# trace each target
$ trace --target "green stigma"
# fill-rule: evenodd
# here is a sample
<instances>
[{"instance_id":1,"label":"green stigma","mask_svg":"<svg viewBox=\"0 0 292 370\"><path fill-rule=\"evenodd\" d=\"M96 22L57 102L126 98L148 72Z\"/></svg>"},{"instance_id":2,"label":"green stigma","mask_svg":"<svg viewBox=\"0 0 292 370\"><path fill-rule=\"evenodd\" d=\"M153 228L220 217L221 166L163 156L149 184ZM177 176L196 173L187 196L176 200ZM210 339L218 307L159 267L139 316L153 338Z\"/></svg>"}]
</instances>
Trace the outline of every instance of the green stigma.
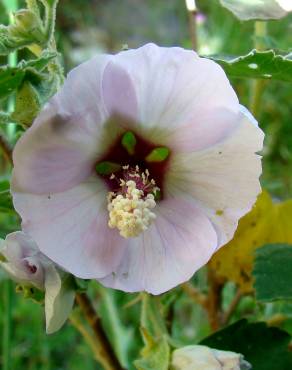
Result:
<instances>
[{"instance_id":1,"label":"green stigma","mask_svg":"<svg viewBox=\"0 0 292 370\"><path fill-rule=\"evenodd\" d=\"M108 161L105 161L98 163L95 168L96 168L96 172L100 175L110 175L115 172L119 171L121 168L122 167L118 164L113 162Z\"/></svg>"},{"instance_id":2,"label":"green stigma","mask_svg":"<svg viewBox=\"0 0 292 370\"><path fill-rule=\"evenodd\" d=\"M132 132L128 131L123 136L121 142L122 146L127 150L128 154L133 155L135 151L135 147L137 142L135 135Z\"/></svg>"},{"instance_id":3,"label":"green stigma","mask_svg":"<svg viewBox=\"0 0 292 370\"><path fill-rule=\"evenodd\" d=\"M146 158L145 158L147 162L160 162L165 161L168 157L170 153L169 149L166 147L160 147L153 149L147 156Z\"/></svg>"}]
</instances>

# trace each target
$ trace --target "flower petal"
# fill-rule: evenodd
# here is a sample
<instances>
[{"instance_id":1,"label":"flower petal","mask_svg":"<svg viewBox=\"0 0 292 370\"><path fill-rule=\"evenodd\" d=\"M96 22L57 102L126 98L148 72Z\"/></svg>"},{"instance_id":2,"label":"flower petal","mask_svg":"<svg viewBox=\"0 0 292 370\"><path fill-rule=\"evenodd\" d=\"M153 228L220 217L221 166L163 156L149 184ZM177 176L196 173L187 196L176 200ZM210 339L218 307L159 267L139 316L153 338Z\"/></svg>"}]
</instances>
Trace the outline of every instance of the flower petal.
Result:
<instances>
[{"instance_id":1,"label":"flower petal","mask_svg":"<svg viewBox=\"0 0 292 370\"><path fill-rule=\"evenodd\" d=\"M116 230L110 230L108 226L108 214L106 204L106 190L103 184L94 176L86 182L63 193L58 193L50 195L36 195L20 193L14 193L14 204L17 211L21 214L23 222L23 229L29 233L36 242L42 252L62 267L80 278L98 278L104 276L113 270L120 261L123 251L124 240Z\"/></svg>"},{"instance_id":2,"label":"flower petal","mask_svg":"<svg viewBox=\"0 0 292 370\"><path fill-rule=\"evenodd\" d=\"M122 52L115 56L114 61L127 71L134 82L139 110L139 128L148 133L148 139L158 141L163 140L163 144L182 150L181 143L186 142L184 146L185 150L198 150L209 146L221 140L234 126L234 116L239 110L238 100L222 68L212 61L199 57L195 52L176 47L172 48L162 48L150 43L138 49Z\"/></svg>"},{"instance_id":3,"label":"flower petal","mask_svg":"<svg viewBox=\"0 0 292 370\"><path fill-rule=\"evenodd\" d=\"M69 316L73 307L75 297L75 293L72 275L66 275L62 277L59 271L53 265L49 265L46 270L45 285L45 304L46 326L46 330L47 334L51 334L59 330L63 325Z\"/></svg>"},{"instance_id":4,"label":"flower petal","mask_svg":"<svg viewBox=\"0 0 292 370\"><path fill-rule=\"evenodd\" d=\"M164 201L159 204L157 218L151 227L143 233L140 237L128 239L128 245L123 257L122 261L118 268L113 270L111 274L105 278L100 280L101 283L109 287L131 292L145 290L154 294L160 294L187 280L202 266L207 262L215 250L217 245L217 238L216 233L211 223L195 205L191 199L185 199L181 198Z\"/></svg>"},{"instance_id":5,"label":"flower petal","mask_svg":"<svg viewBox=\"0 0 292 370\"><path fill-rule=\"evenodd\" d=\"M251 209L261 189L259 179L261 172L261 157L255 153L262 149L264 134L255 124L255 120L243 112L239 114L240 120L238 126L227 139L211 148L201 151L173 156L167 176L165 194L170 197L186 193L195 198L198 206L205 212L216 228L219 239L219 246L223 245L231 239L237 227L238 220Z\"/></svg>"},{"instance_id":6,"label":"flower petal","mask_svg":"<svg viewBox=\"0 0 292 370\"><path fill-rule=\"evenodd\" d=\"M31 192L35 194L44 194L50 192L62 192L81 182L88 177L93 169L94 164L99 155L103 154L103 146L98 144L101 139L101 133L104 123L108 116L103 103L101 87L103 71L111 56L99 56L81 65L70 72L63 87L59 93L55 95L45 107L33 124L20 139L15 148L14 153L13 190Z\"/></svg>"},{"instance_id":7,"label":"flower petal","mask_svg":"<svg viewBox=\"0 0 292 370\"><path fill-rule=\"evenodd\" d=\"M108 63L104 71L103 75L102 86L104 103L107 111L108 116L116 115L126 117L124 118L129 118L134 121L137 121L138 117L138 110L137 99L135 89L132 81L127 71L116 63L115 64L114 59Z\"/></svg>"}]
</instances>

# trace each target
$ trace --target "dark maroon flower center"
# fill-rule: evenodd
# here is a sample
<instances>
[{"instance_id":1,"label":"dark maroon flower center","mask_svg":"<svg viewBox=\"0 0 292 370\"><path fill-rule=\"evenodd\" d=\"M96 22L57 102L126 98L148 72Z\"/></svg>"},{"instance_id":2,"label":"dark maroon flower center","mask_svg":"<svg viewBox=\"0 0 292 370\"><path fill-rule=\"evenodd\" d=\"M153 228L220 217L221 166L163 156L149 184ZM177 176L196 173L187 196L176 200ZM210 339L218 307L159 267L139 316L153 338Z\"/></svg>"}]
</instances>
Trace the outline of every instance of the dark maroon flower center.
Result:
<instances>
[{"instance_id":1,"label":"dark maroon flower center","mask_svg":"<svg viewBox=\"0 0 292 370\"><path fill-rule=\"evenodd\" d=\"M168 148L151 143L135 133L128 131L123 133L109 149L105 155L96 163L96 172L106 183L110 192L117 192L117 187L120 179L125 181L130 180L135 180L137 189L142 190L145 194L152 192L150 185L146 190L142 177L135 177L135 173L145 174L149 174L149 179L155 181L155 186L159 188L159 198L163 197L163 184L171 153Z\"/></svg>"}]
</instances>

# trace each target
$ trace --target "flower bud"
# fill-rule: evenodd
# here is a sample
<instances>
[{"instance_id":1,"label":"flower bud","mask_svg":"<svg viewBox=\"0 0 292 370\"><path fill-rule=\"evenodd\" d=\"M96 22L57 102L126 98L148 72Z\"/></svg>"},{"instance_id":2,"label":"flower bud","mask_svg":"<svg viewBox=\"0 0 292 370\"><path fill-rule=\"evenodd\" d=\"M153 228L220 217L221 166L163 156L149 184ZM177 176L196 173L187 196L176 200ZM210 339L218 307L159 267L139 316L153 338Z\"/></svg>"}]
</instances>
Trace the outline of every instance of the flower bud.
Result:
<instances>
[{"instance_id":1,"label":"flower bud","mask_svg":"<svg viewBox=\"0 0 292 370\"><path fill-rule=\"evenodd\" d=\"M44 290L44 283L45 265L47 265L49 260L41 254L35 242L22 232L15 232L8 235L5 241L0 239L0 254L2 257L0 260L0 265L10 276L14 280L21 284L28 285L32 285L41 290Z\"/></svg>"},{"instance_id":2,"label":"flower bud","mask_svg":"<svg viewBox=\"0 0 292 370\"><path fill-rule=\"evenodd\" d=\"M45 38L43 27L40 20L36 14L31 11L27 9L21 9L14 14L14 24L9 27L9 34L13 37L21 38L23 39L27 38L32 39L32 37L35 41L44 42Z\"/></svg>"},{"instance_id":3,"label":"flower bud","mask_svg":"<svg viewBox=\"0 0 292 370\"><path fill-rule=\"evenodd\" d=\"M240 354L232 352L213 349L206 346L194 345L190 346L183 347L174 351L172 357L172 370L241 370L246 370L251 369L251 365L243 360L243 356Z\"/></svg>"},{"instance_id":4,"label":"flower bud","mask_svg":"<svg viewBox=\"0 0 292 370\"><path fill-rule=\"evenodd\" d=\"M0 267L4 268L11 278L20 284L17 289L22 292L26 298L32 298L39 302L43 300L43 292L44 294L46 325L47 333L52 333L60 329L68 317L74 304L75 292L75 286L73 278L64 271L63 271L41 252L36 244L27 233L19 231L8 235L5 240L0 239ZM31 288L36 287L38 291Z\"/></svg>"}]
</instances>

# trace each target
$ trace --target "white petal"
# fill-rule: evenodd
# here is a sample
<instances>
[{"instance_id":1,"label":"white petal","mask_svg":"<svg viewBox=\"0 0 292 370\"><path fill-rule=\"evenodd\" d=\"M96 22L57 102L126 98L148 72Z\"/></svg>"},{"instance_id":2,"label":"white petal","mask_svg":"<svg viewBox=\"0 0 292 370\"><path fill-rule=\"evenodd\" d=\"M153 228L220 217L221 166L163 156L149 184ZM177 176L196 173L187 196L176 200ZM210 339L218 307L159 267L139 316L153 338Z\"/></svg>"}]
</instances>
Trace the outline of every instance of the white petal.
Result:
<instances>
[{"instance_id":1,"label":"white petal","mask_svg":"<svg viewBox=\"0 0 292 370\"><path fill-rule=\"evenodd\" d=\"M102 85L103 72L111 57L102 55L82 64L70 72L60 92L54 96L44 108L33 124L18 141L13 154L14 167L12 187L13 191L32 192L36 194L43 194L49 192L61 192L69 189L86 179L94 169L94 165L99 156L104 155L104 149L107 144L103 136L104 124L109 117L103 102Z\"/></svg>"},{"instance_id":2,"label":"white petal","mask_svg":"<svg viewBox=\"0 0 292 370\"><path fill-rule=\"evenodd\" d=\"M46 331L49 335L59 330L63 325L67 319L73 307L75 296L75 291L72 282L72 276L66 274L62 279L59 273L55 267L52 264L47 266L46 270L45 285L45 304L46 326Z\"/></svg>"},{"instance_id":3,"label":"white petal","mask_svg":"<svg viewBox=\"0 0 292 370\"><path fill-rule=\"evenodd\" d=\"M221 67L212 61L203 58L199 58L195 52L182 49L177 47L173 48L162 48L150 43L138 49L122 52L115 56L114 61L127 71L133 81L138 104L138 121L139 129L146 133L149 140L169 145L173 148L183 149L182 144L196 150L209 146L222 139L234 126L234 120L232 116L238 112L239 106L237 97ZM177 134L181 135L178 139ZM188 144L184 143L185 139Z\"/></svg>"},{"instance_id":4,"label":"white petal","mask_svg":"<svg viewBox=\"0 0 292 370\"><path fill-rule=\"evenodd\" d=\"M106 198L107 192L103 183L94 176L86 182L63 193L40 195L14 193L14 204L17 211L22 215L23 227L34 239L42 252L66 270L81 278L97 278L106 275L119 263L123 250L124 239L120 237L117 231L108 228L108 214L106 204Z\"/></svg>"},{"instance_id":5,"label":"white petal","mask_svg":"<svg viewBox=\"0 0 292 370\"><path fill-rule=\"evenodd\" d=\"M161 202L157 208L157 217L152 226L147 230L138 238L129 238L127 249L124 254L121 264L113 273L104 279L99 281L106 286L131 292L145 290L154 294L160 294L187 280L202 266L207 262L215 250L217 245L217 238L215 230L206 216L196 207L191 199L178 198Z\"/></svg>"},{"instance_id":6,"label":"white petal","mask_svg":"<svg viewBox=\"0 0 292 370\"><path fill-rule=\"evenodd\" d=\"M202 151L186 154L174 155L166 179L166 195L172 197L179 193L190 194L196 201L198 206L205 212L216 228L219 238L219 246L228 242L233 236L240 218L250 210L261 190L259 180L261 172L261 157L255 153L262 149L264 133L244 114L240 113L240 121L237 127L227 139L211 148Z\"/></svg>"}]
</instances>

